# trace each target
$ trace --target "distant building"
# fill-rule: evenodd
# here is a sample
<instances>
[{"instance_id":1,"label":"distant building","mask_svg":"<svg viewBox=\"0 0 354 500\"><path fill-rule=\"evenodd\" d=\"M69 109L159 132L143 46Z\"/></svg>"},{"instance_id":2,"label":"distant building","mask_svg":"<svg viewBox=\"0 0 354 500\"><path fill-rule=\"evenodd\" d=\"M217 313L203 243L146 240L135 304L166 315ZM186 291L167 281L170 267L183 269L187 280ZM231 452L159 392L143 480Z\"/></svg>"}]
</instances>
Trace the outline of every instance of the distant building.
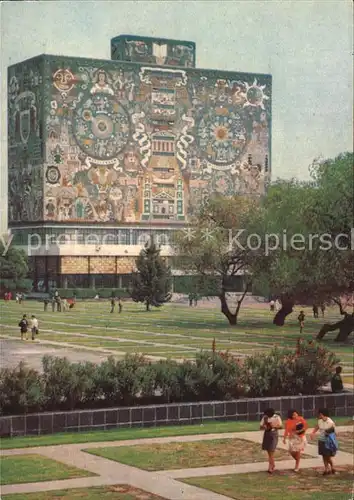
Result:
<instances>
[{"instance_id":1,"label":"distant building","mask_svg":"<svg viewBox=\"0 0 354 500\"><path fill-rule=\"evenodd\" d=\"M195 44L191 42L122 35L111 40L111 60L42 55L8 67L8 166L9 224L16 244L28 247L33 263L35 287L42 290L50 287L125 286L142 245L151 233L161 240L163 256L169 257L172 253L168 243L175 230L189 223L191 216L212 193L231 195L235 193L256 196L263 194L270 175L271 113L271 75L195 69Z\"/></svg>"}]
</instances>

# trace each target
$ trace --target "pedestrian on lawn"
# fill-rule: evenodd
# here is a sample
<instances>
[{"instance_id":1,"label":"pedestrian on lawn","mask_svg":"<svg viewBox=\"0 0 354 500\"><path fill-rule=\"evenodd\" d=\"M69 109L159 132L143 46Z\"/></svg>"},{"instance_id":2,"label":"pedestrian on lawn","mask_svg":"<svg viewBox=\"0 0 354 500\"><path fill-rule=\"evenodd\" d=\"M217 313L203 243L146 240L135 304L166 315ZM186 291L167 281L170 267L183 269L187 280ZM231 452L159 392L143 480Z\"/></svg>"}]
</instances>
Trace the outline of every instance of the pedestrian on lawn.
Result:
<instances>
[{"instance_id":1,"label":"pedestrian on lawn","mask_svg":"<svg viewBox=\"0 0 354 500\"><path fill-rule=\"evenodd\" d=\"M299 415L299 414L294 408L288 411L288 416L285 427L285 432L283 438L283 442L285 445L288 437L289 454L293 457L295 461L295 465L294 472L299 472L299 467L301 455L304 451L307 443L306 436L306 431L308 427L307 423L303 417Z\"/></svg>"},{"instance_id":2,"label":"pedestrian on lawn","mask_svg":"<svg viewBox=\"0 0 354 500\"><path fill-rule=\"evenodd\" d=\"M326 307L324 303L323 302L320 306L321 311L322 315L322 318L324 318L325 311Z\"/></svg>"},{"instance_id":3,"label":"pedestrian on lawn","mask_svg":"<svg viewBox=\"0 0 354 500\"><path fill-rule=\"evenodd\" d=\"M319 310L317 305L315 303L313 306L313 315L315 319L318 319L319 315L318 314Z\"/></svg>"},{"instance_id":4,"label":"pedestrian on lawn","mask_svg":"<svg viewBox=\"0 0 354 500\"><path fill-rule=\"evenodd\" d=\"M38 327L39 326L38 319L33 315L32 314L31 321L31 325L32 341L36 340L35 339L35 336L38 335L39 332Z\"/></svg>"},{"instance_id":5,"label":"pedestrian on lawn","mask_svg":"<svg viewBox=\"0 0 354 500\"><path fill-rule=\"evenodd\" d=\"M316 433L320 430L320 434L318 444L318 453L322 456L325 469L323 475L334 474L336 473L333 462L333 457L335 456L338 449L338 443L336 437L335 428L335 424L333 420L329 417L328 409L323 408L318 411L318 422L316 426L310 436L312 440Z\"/></svg>"},{"instance_id":6,"label":"pedestrian on lawn","mask_svg":"<svg viewBox=\"0 0 354 500\"><path fill-rule=\"evenodd\" d=\"M28 322L26 314L25 316L24 314L18 325L20 327L21 339L22 341L24 336L25 334L25 339L28 340Z\"/></svg>"},{"instance_id":7,"label":"pedestrian on lawn","mask_svg":"<svg viewBox=\"0 0 354 500\"><path fill-rule=\"evenodd\" d=\"M122 302L120 297L118 297L118 309L119 315L122 311Z\"/></svg>"},{"instance_id":8,"label":"pedestrian on lawn","mask_svg":"<svg viewBox=\"0 0 354 500\"><path fill-rule=\"evenodd\" d=\"M300 329L300 335L303 331L304 327L305 315L303 310L301 310L299 315L298 318Z\"/></svg>"},{"instance_id":9,"label":"pedestrian on lawn","mask_svg":"<svg viewBox=\"0 0 354 500\"><path fill-rule=\"evenodd\" d=\"M110 313L113 313L115 308L115 299L113 296L111 299L111 308Z\"/></svg>"},{"instance_id":10,"label":"pedestrian on lawn","mask_svg":"<svg viewBox=\"0 0 354 500\"><path fill-rule=\"evenodd\" d=\"M278 432L282 427L282 421L280 416L276 414L273 408L268 408L264 413L264 415L260 423L260 429L265 431L264 432L262 444L262 450L267 451L268 457L268 473L271 474L274 472L275 466L274 453L278 443L279 434Z\"/></svg>"},{"instance_id":11,"label":"pedestrian on lawn","mask_svg":"<svg viewBox=\"0 0 354 500\"><path fill-rule=\"evenodd\" d=\"M56 300L54 296L53 295L51 303L52 307L52 312L55 312Z\"/></svg>"}]
</instances>

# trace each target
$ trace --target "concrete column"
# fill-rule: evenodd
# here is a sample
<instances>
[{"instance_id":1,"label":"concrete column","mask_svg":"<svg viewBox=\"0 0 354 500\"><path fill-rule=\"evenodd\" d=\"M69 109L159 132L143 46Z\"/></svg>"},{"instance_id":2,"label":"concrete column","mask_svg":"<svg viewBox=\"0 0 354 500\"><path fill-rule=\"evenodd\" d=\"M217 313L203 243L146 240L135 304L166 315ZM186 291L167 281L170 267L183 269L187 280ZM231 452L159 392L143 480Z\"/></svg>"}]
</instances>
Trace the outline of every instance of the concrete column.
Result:
<instances>
[{"instance_id":1,"label":"concrete column","mask_svg":"<svg viewBox=\"0 0 354 500\"><path fill-rule=\"evenodd\" d=\"M122 275L118 275L118 288L121 289L122 287Z\"/></svg>"},{"instance_id":2,"label":"concrete column","mask_svg":"<svg viewBox=\"0 0 354 500\"><path fill-rule=\"evenodd\" d=\"M62 287L65 289L69 288L68 287L68 280L66 276L63 277Z\"/></svg>"},{"instance_id":3,"label":"concrete column","mask_svg":"<svg viewBox=\"0 0 354 500\"><path fill-rule=\"evenodd\" d=\"M90 288L95 289L95 277L91 275L90 276Z\"/></svg>"}]
</instances>

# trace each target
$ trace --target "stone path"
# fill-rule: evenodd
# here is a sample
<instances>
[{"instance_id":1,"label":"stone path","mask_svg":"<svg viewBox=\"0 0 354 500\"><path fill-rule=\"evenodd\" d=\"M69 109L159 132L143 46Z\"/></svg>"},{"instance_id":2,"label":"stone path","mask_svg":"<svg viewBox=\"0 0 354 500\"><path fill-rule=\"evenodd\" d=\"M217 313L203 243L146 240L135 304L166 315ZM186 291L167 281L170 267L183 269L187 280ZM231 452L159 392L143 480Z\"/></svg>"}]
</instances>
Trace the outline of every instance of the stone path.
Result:
<instances>
[{"instance_id":1,"label":"stone path","mask_svg":"<svg viewBox=\"0 0 354 500\"><path fill-rule=\"evenodd\" d=\"M75 467L89 471L99 476L93 477L2 486L1 494L25 493L63 489L120 484L128 484L132 486L160 496L167 500L229 500L227 497L199 488L181 483L176 479L191 477L265 471L267 467L266 463L254 463L167 471L149 472L86 453L82 450L88 448L131 446L146 444L201 441L237 438L252 441L260 444L262 439L262 432L233 432L235 433L214 434L191 436L173 436L169 437L133 440L51 446L9 450L1 450L1 456L10 456L28 454L39 454ZM314 458L304 459L301 464L301 468L320 467L323 463L317 455L317 446L309 444L306 449L306 454ZM353 455L343 452L338 452L336 459L336 466L353 465ZM294 467L293 459L277 462L277 468L281 470L288 470ZM338 432L353 431L353 426L343 426L336 428ZM279 448L286 449L285 445L280 440Z\"/></svg>"}]
</instances>

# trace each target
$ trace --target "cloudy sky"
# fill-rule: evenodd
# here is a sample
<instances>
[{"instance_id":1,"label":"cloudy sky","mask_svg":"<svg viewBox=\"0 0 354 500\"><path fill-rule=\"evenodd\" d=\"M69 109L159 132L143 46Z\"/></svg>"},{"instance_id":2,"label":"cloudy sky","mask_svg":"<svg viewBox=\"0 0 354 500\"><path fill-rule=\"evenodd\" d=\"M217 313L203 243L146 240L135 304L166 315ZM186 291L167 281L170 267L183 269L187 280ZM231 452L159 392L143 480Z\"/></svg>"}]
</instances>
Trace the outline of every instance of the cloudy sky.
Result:
<instances>
[{"instance_id":1,"label":"cloudy sky","mask_svg":"<svg viewBox=\"0 0 354 500\"><path fill-rule=\"evenodd\" d=\"M7 66L42 53L110 59L110 38L120 34L130 34L191 40L197 43L197 67L273 74L273 95L272 166L273 178L307 178L310 161L317 156L331 157L341 152L352 150L352 85L353 81L352 60L352 2L348 0L289 0L273 1L205 0L94 1L75 1L1 2L1 174L1 230L6 226L7 157L6 144L6 76Z\"/></svg>"}]
</instances>

